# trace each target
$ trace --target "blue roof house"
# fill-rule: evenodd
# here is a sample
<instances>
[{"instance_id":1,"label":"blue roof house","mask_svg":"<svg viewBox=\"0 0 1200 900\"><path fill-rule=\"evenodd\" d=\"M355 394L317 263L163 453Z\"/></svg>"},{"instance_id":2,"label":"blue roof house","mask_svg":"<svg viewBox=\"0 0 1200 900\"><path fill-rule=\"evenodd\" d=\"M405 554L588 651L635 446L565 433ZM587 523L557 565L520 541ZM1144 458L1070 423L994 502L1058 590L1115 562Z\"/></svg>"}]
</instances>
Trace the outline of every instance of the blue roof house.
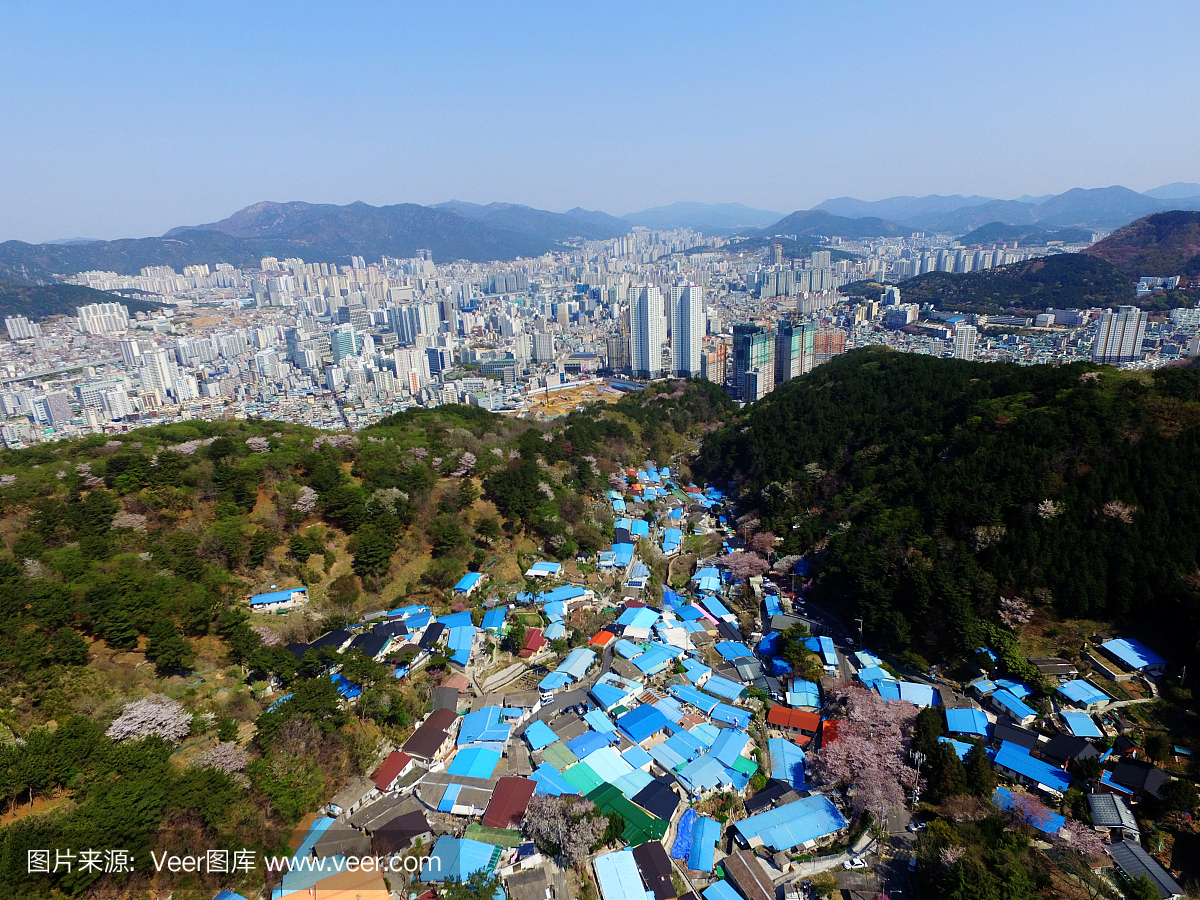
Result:
<instances>
[{"instance_id":1,"label":"blue roof house","mask_svg":"<svg viewBox=\"0 0 1200 900\"><path fill-rule=\"evenodd\" d=\"M1025 725L1037 718L1038 713L1006 689L1001 689L994 692L989 699L996 712L1007 716L1021 725Z\"/></svg>"},{"instance_id":2,"label":"blue roof house","mask_svg":"<svg viewBox=\"0 0 1200 900\"><path fill-rule=\"evenodd\" d=\"M490 872L494 867L497 848L490 844L463 838L454 838L448 835L441 835L436 841L427 861L422 863L420 882L442 882L450 878L454 878L464 882L477 871Z\"/></svg>"},{"instance_id":3,"label":"blue roof house","mask_svg":"<svg viewBox=\"0 0 1200 900\"><path fill-rule=\"evenodd\" d=\"M1074 707L1089 711L1096 711L1106 705L1110 700L1109 696L1082 678L1064 683L1056 691Z\"/></svg>"},{"instance_id":4,"label":"blue roof house","mask_svg":"<svg viewBox=\"0 0 1200 900\"><path fill-rule=\"evenodd\" d=\"M995 766L1008 776L1021 783L1034 787L1039 787L1050 792L1065 792L1070 784L1070 777L1066 772L1030 755L1029 749L1004 740L994 759Z\"/></svg>"},{"instance_id":5,"label":"blue roof house","mask_svg":"<svg viewBox=\"0 0 1200 900\"><path fill-rule=\"evenodd\" d=\"M307 602L308 598L307 587L302 586L295 588L281 590L255 595L247 595L246 599L254 611L261 612L293 608Z\"/></svg>"},{"instance_id":6,"label":"blue roof house","mask_svg":"<svg viewBox=\"0 0 1200 900\"><path fill-rule=\"evenodd\" d=\"M751 848L765 846L775 851L792 849L796 847L809 848L847 828L848 823L841 813L824 794L817 793L804 798L741 820L734 825L735 832L740 841Z\"/></svg>"},{"instance_id":7,"label":"blue roof house","mask_svg":"<svg viewBox=\"0 0 1200 900\"><path fill-rule=\"evenodd\" d=\"M464 575L453 588L454 593L461 596L470 596L483 580L483 574L476 572L472 572Z\"/></svg>"},{"instance_id":8,"label":"blue roof house","mask_svg":"<svg viewBox=\"0 0 1200 900\"><path fill-rule=\"evenodd\" d=\"M950 733L987 736L989 723L986 714L981 710L970 708L962 708L960 709L946 709L947 729Z\"/></svg>"},{"instance_id":9,"label":"blue roof house","mask_svg":"<svg viewBox=\"0 0 1200 900\"><path fill-rule=\"evenodd\" d=\"M1145 674L1161 674L1166 672L1169 661L1137 640L1126 638L1111 640L1100 645L1100 649L1111 658L1117 661L1126 668Z\"/></svg>"}]
</instances>

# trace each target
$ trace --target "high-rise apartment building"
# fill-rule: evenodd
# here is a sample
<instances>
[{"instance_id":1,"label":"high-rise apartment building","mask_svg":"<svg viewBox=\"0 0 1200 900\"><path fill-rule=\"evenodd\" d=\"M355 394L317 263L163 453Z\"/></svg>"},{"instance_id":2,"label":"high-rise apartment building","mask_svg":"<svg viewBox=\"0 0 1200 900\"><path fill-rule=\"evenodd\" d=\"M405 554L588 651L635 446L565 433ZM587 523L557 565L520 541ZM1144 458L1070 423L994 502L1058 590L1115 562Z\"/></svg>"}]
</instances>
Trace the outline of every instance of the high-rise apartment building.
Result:
<instances>
[{"instance_id":1,"label":"high-rise apartment building","mask_svg":"<svg viewBox=\"0 0 1200 900\"><path fill-rule=\"evenodd\" d=\"M165 401L168 395L174 393L177 368L169 358L166 349L156 348L144 352L142 358L142 364L139 370L143 388L148 392L157 392L160 400Z\"/></svg>"},{"instance_id":2,"label":"high-rise apartment building","mask_svg":"<svg viewBox=\"0 0 1200 900\"><path fill-rule=\"evenodd\" d=\"M437 305L430 303L417 303L387 308L387 315L389 326L402 344L411 346L417 344L417 335L434 335L440 331L440 313Z\"/></svg>"},{"instance_id":3,"label":"high-rise apartment building","mask_svg":"<svg viewBox=\"0 0 1200 900\"><path fill-rule=\"evenodd\" d=\"M129 327L129 310L121 303L98 303L79 307L78 311L81 331L90 334L106 336L111 336L126 332Z\"/></svg>"},{"instance_id":4,"label":"high-rise apartment building","mask_svg":"<svg viewBox=\"0 0 1200 900\"><path fill-rule=\"evenodd\" d=\"M974 360L978 333L975 326L967 325L959 325L955 332L953 350L953 358L967 360Z\"/></svg>"},{"instance_id":5,"label":"high-rise apartment building","mask_svg":"<svg viewBox=\"0 0 1200 900\"><path fill-rule=\"evenodd\" d=\"M666 326L662 294L658 287L651 285L639 285L632 288L631 309L630 367L635 377L652 379L660 377L662 366L662 347L666 338Z\"/></svg>"},{"instance_id":6,"label":"high-rise apartment building","mask_svg":"<svg viewBox=\"0 0 1200 900\"><path fill-rule=\"evenodd\" d=\"M130 370L138 367L142 360L142 353L139 343L136 339L124 339L120 341L120 351L123 365Z\"/></svg>"},{"instance_id":7,"label":"high-rise apartment building","mask_svg":"<svg viewBox=\"0 0 1200 900\"><path fill-rule=\"evenodd\" d=\"M727 349L725 343L720 343L701 354L701 377L716 384L723 385L726 379L727 357Z\"/></svg>"},{"instance_id":8,"label":"high-rise apartment building","mask_svg":"<svg viewBox=\"0 0 1200 900\"><path fill-rule=\"evenodd\" d=\"M733 343L734 359L733 386L736 399L748 402L760 399L774 388L774 345L772 333L768 326L751 323L746 323L733 326Z\"/></svg>"},{"instance_id":9,"label":"high-rise apartment building","mask_svg":"<svg viewBox=\"0 0 1200 900\"><path fill-rule=\"evenodd\" d=\"M554 335L547 333L537 332L532 335L532 345L533 361L540 363L550 363L554 361L555 357L555 346Z\"/></svg>"},{"instance_id":10,"label":"high-rise apartment building","mask_svg":"<svg viewBox=\"0 0 1200 900\"><path fill-rule=\"evenodd\" d=\"M846 338L846 333L840 329L822 329L815 333L813 346L814 366L820 365L845 352Z\"/></svg>"},{"instance_id":11,"label":"high-rise apartment building","mask_svg":"<svg viewBox=\"0 0 1200 900\"><path fill-rule=\"evenodd\" d=\"M345 324L335 327L330 336L332 361L337 364L343 359L356 355L358 349L355 330L353 324Z\"/></svg>"},{"instance_id":12,"label":"high-rise apartment building","mask_svg":"<svg viewBox=\"0 0 1200 900\"><path fill-rule=\"evenodd\" d=\"M1134 306L1120 306L1116 312L1110 309L1104 310L1099 321L1096 338L1092 350L1092 361L1113 364L1141 359L1141 351L1147 320L1147 314Z\"/></svg>"},{"instance_id":13,"label":"high-rise apartment building","mask_svg":"<svg viewBox=\"0 0 1200 900\"><path fill-rule=\"evenodd\" d=\"M423 350L419 350L412 348L397 348L393 353L393 359L396 372L396 379L400 386L414 395L418 393L422 387L428 385L431 379L427 358Z\"/></svg>"},{"instance_id":14,"label":"high-rise apartment building","mask_svg":"<svg viewBox=\"0 0 1200 900\"><path fill-rule=\"evenodd\" d=\"M31 322L23 315L6 317L5 321L6 329L11 340L17 340L30 339L41 335L40 326Z\"/></svg>"},{"instance_id":15,"label":"high-rise apartment building","mask_svg":"<svg viewBox=\"0 0 1200 900\"><path fill-rule=\"evenodd\" d=\"M623 333L606 337L606 367L616 373L625 373L628 368L628 339Z\"/></svg>"},{"instance_id":16,"label":"high-rise apartment building","mask_svg":"<svg viewBox=\"0 0 1200 900\"><path fill-rule=\"evenodd\" d=\"M790 321L784 321L779 324L775 337L774 360L774 383L776 387L791 379L811 371L813 364L813 340L814 328L813 324Z\"/></svg>"},{"instance_id":17,"label":"high-rise apartment building","mask_svg":"<svg viewBox=\"0 0 1200 900\"><path fill-rule=\"evenodd\" d=\"M674 318L671 330L671 367L673 374L682 377L701 378L701 346L705 330L705 309L702 289L697 285L689 283L682 285L674 304Z\"/></svg>"}]
</instances>

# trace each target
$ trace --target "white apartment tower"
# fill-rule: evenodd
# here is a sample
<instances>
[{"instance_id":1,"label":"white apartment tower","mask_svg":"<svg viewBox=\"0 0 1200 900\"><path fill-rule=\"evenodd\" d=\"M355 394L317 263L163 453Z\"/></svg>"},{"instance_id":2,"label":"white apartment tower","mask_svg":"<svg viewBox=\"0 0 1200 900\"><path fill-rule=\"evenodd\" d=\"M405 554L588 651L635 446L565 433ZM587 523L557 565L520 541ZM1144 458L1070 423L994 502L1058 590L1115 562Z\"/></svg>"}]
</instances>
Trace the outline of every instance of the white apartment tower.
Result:
<instances>
[{"instance_id":1,"label":"white apartment tower","mask_svg":"<svg viewBox=\"0 0 1200 900\"><path fill-rule=\"evenodd\" d=\"M79 307L78 311L81 331L89 334L110 336L126 332L129 327L129 310L121 303L98 303Z\"/></svg>"},{"instance_id":2,"label":"white apartment tower","mask_svg":"<svg viewBox=\"0 0 1200 900\"><path fill-rule=\"evenodd\" d=\"M149 392L157 392L161 401L165 401L169 393L174 393L177 367L171 362L165 349L155 348L144 353L142 365L139 370L143 389Z\"/></svg>"},{"instance_id":3,"label":"white apartment tower","mask_svg":"<svg viewBox=\"0 0 1200 900\"><path fill-rule=\"evenodd\" d=\"M975 326L967 325L959 325L955 332L953 351L953 358L967 360L974 360L978 333Z\"/></svg>"},{"instance_id":4,"label":"white apartment tower","mask_svg":"<svg viewBox=\"0 0 1200 900\"><path fill-rule=\"evenodd\" d=\"M631 328L630 354L631 368L635 377L656 378L661 376L662 360L662 347L666 338L666 323L662 294L658 287L644 284L632 287L630 324Z\"/></svg>"},{"instance_id":5,"label":"white apartment tower","mask_svg":"<svg viewBox=\"0 0 1200 900\"><path fill-rule=\"evenodd\" d=\"M1141 349L1147 321L1147 314L1134 306L1122 306L1115 312L1110 309L1105 309L1099 321L1097 333L1092 352L1093 361L1104 363L1118 363L1141 359Z\"/></svg>"},{"instance_id":6,"label":"white apartment tower","mask_svg":"<svg viewBox=\"0 0 1200 900\"><path fill-rule=\"evenodd\" d=\"M671 366L673 374L682 377L701 378L701 347L705 329L705 309L702 289L697 285L690 283L672 288L673 293L680 288L674 304L671 332Z\"/></svg>"}]
</instances>

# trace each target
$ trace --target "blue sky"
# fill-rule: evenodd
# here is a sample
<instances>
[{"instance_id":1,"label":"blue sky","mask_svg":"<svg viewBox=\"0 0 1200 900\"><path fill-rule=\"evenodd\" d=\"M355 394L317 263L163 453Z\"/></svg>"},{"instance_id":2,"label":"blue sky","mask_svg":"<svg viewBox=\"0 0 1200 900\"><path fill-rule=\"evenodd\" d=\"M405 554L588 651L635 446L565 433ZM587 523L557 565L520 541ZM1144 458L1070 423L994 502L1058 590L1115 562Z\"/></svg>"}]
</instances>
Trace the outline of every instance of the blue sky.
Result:
<instances>
[{"instance_id":1,"label":"blue sky","mask_svg":"<svg viewBox=\"0 0 1200 900\"><path fill-rule=\"evenodd\" d=\"M501 200L560 210L579 205L619 214L680 200L735 201L786 212L843 194L871 200L898 194L957 193L1011 197L1120 183L1141 191L1171 181L1200 181L1200 95L1190 41L1200 26L1200 4L1182 3L452 3L80 3L8 1L0 7L0 239L139 236L220 218L259 199L383 203Z\"/></svg>"}]
</instances>

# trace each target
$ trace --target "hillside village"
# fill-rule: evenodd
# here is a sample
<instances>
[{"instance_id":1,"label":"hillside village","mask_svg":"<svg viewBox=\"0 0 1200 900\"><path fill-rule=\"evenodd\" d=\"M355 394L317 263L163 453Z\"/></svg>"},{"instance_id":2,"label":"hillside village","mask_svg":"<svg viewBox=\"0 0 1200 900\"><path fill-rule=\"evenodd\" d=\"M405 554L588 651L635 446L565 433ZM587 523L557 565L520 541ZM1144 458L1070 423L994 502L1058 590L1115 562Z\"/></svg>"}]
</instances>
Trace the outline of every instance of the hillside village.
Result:
<instances>
[{"instance_id":1,"label":"hillside village","mask_svg":"<svg viewBox=\"0 0 1200 900\"><path fill-rule=\"evenodd\" d=\"M736 510L718 488L677 484L670 469L649 463L608 494L615 511L614 543L596 558L613 591L568 578L557 561L534 562L525 575L546 585L502 603L481 575L467 574L454 588L454 612L435 617L427 606L410 604L288 649L300 661L310 650L356 648L381 660L401 658L394 677L403 679L439 655L451 660L427 717L367 778L351 779L310 827L296 855L336 861L347 856L430 854L409 894L449 882L494 884L520 900L573 897L739 900L816 896L834 872L852 897L882 877L895 890L913 875L922 816L910 812L921 799L913 778L900 804L873 822L861 788L829 781L831 768L813 764L817 753L850 740L845 694L860 691L859 712L888 705L910 728L919 711L935 724L937 747L992 770L990 801L1054 844L1084 848L1092 868L1120 880L1148 876L1161 897L1185 896L1174 876L1140 846L1136 808L1159 799L1172 776L1151 762L1123 711L1133 691L1152 693L1168 662L1134 639L1101 636L1086 654L1088 677L1064 658L1033 658L1027 662L1054 687L1049 702L1031 706L1033 687L998 674L997 653L980 647L977 677L964 684L888 661L858 646L837 620L805 608L806 560L786 558L770 572L739 580L738 556L752 554L737 533ZM653 598L635 540L652 541L668 556L679 551L684 530L720 537L723 556L699 560L685 585ZM569 848L550 844L537 822L585 800L609 822L600 845ZM287 874L271 896L298 899L314 886L369 889L380 875L310 872ZM1095 840L1082 836L1057 809L1074 784L1087 784L1086 804ZM604 624L563 655L549 649L585 613L601 612ZM504 640L522 628L516 661L493 675L491 646ZM784 656L788 641L804 647L799 666ZM333 675L348 705L358 688ZM545 628L519 625L534 610Z\"/></svg>"}]
</instances>

